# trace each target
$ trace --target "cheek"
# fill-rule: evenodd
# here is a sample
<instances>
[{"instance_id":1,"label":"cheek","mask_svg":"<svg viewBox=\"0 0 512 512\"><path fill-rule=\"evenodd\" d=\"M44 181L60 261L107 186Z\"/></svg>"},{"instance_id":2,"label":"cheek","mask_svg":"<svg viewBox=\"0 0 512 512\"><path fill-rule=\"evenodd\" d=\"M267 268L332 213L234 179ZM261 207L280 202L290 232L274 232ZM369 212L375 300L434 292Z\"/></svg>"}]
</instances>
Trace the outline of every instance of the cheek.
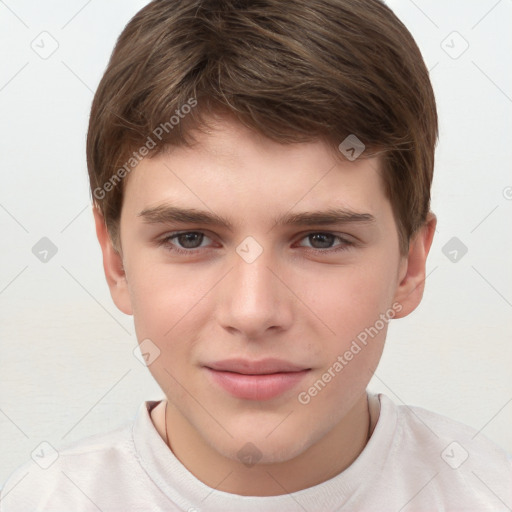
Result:
<instances>
[{"instance_id":1,"label":"cheek","mask_svg":"<svg viewBox=\"0 0 512 512\"><path fill-rule=\"evenodd\" d=\"M393 296L393 288L390 284L391 277L390 270L377 263L373 265L350 266L345 268L329 269L324 273L317 272L311 282L315 283L314 289L309 288L307 303L311 305L311 310L318 314L319 319L329 328L326 332L331 334L325 338L334 340L330 343L333 349L340 350L363 330L374 325L383 313L387 311L391 304Z\"/></svg>"},{"instance_id":2,"label":"cheek","mask_svg":"<svg viewBox=\"0 0 512 512\"><path fill-rule=\"evenodd\" d=\"M209 284L208 276L203 274L198 278L198 272L191 267L187 268L163 264L142 256L132 261L130 267L134 270L130 274L129 287L133 310L134 321L138 336L149 337L153 336L159 339L166 340L171 338L173 333L183 328L200 309L201 300L212 286L215 281L211 279L212 283Z\"/></svg>"},{"instance_id":3,"label":"cheek","mask_svg":"<svg viewBox=\"0 0 512 512\"><path fill-rule=\"evenodd\" d=\"M318 339L317 351L319 364L301 389L297 399L306 412L310 413L317 409L319 414L329 410L334 422L340 417L366 388L381 358L389 321L394 317L396 312L391 308L392 296L390 292L389 278L382 275L385 269L378 265L372 267L366 265L362 267L340 268L330 275L317 276L315 283L318 293L310 295L315 311L319 312L322 322L330 328Z\"/></svg>"},{"instance_id":4,"label":"cheek","mask_svg":"<svg viewBox=\"0 0 512 512\"><path fill-rule=\"evenodd\" d=\"M186 401L187 393L181 383L187 379L187 365L194 363L193 352L197 337L195 320L201 311L201 298L205 295L207 288L198 284L192 287L190 279L183 271L178 272L170 266L149 264L138 266L139 272L131 275L130 293L132 301L135 331L143 352L148 350L156 355L148 366L148 370L167 396L172 396L175 402ZM195 383L187 380L186 390L196 394Z\"/></svg>"},{"instance_id":5,"label":"cheek","mask_svg":"<svg viewBox=\"0 0 512 512\"><path fill-rule=\"evenodd\" d=\"M132 260L134 271L130 277L130 292L133 308L134 323L136 335L139 342L150 339L149 347L156 346L155 351L160 355L148 368L159 385L171 386L173 396L178 397L184 391L177 383L188 377L184 374L188 365L196 363L195 349L200 340L201 333L212 317L208 310L211 304L208 300L208 294L218 279L218 273L199 272L192 266L178 266L152 261L148 258L140 257L138 261ZM189 381L188 386L192 392L194 383Z\"/></svg>"}]
</instances>

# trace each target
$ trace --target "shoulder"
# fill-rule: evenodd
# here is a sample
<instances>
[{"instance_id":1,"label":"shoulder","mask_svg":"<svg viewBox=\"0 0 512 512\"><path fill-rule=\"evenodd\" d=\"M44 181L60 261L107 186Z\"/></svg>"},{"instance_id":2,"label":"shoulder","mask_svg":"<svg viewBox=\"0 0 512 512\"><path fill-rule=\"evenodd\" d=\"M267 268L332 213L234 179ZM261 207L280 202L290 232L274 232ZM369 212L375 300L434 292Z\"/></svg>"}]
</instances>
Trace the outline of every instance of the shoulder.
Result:
<instances>
[{"instance_id":1,"label":"shoulder","mask_svg":"<svg viewBox=\"0 0 512 512\"><path fill-rule=\"evenodd\" d=\"M76 510L83 510L77 505L88 501L87 496L96 493L96 489L110 487L109 480L128 480L131 476L127 472L133 472L133 461L136 457L132 439L132 422L126 422L115 430L90 436L80 440L55 447L46 441L39 444L31 454L31 459L16 469L9 477L0 491L0 512L28 510L65 510L66 503L75 502L77 506Z\"/></svg>"},{"instance_id":2,"label":"shoulder","mask_svg":"<svg viewBox=\"0 0 512 512\"><path fill-rule=\"evenodd\" d=\"M441 448L441 458L452 466L464 463L471 455L482 462L486 461L495 464L502 464L504 470L511 471L511 459L508 453L488 438L480 431L458 421L419 406L403 405L396 405L397 428L404 440L413 439L423 449ZM450 456L457 460L450 461ZM385 396L383 400L390 400Z\"/></svg>"},{"instance_id":3,"label":"shoulder","mask_svg":"<svg viewBox=\"0 0 512 512\"><path fill-rule=\"evenodd\" d=\"M491 504L497 508L493 510L501 510L505 503L509 506L512 502L512 456L485 436L482 432L460 422L418 406L396 405L385 395L379 394L380 402L397 421L389 456L391 463L401 468L397 472L402 482L424 482L427 486L421 493L436 496L444 496L453 501L453 506L458 506L460 510L467 510L462 503L467 501L480 510L492 510Z\"/></svg>"}]
</instances>

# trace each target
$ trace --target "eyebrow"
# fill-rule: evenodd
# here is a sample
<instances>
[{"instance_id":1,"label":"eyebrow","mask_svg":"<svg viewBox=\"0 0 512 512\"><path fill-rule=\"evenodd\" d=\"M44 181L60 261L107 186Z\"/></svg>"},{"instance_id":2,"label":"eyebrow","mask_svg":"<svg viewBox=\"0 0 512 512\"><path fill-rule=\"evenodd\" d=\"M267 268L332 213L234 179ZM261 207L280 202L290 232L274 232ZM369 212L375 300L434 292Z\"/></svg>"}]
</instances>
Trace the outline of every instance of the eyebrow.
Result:
<instances>
[{"instance_id":1,"label":"eyebrow","mask_svg":"<svg viewBox=\"0 0 512 512\"><path fill-rule=\"evenodd\" d=\"M170 205L160 205L154 207L146 208L137 214L146 224L174 223L190 223L217 226L221 226L233 232L233 225L229 220L214 213L195 209L183 208ZM290 226L322 225L356 223L368 224L376 222L375 217L368 213L361 213L346 209L331 208L323 211L292 213L286 213L277 217L274 221L276 225Z\"/></svg>"}]
</instances>

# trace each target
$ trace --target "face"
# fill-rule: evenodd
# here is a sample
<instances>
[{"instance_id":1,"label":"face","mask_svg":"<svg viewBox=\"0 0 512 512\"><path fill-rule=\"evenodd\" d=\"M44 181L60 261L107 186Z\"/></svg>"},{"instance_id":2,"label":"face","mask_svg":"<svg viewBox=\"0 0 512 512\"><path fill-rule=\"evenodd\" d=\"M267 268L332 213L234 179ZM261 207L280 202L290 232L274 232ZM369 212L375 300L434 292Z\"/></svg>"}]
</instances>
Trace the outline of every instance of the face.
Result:
<instances>
[{"instance_id":1,"label":"face","mask_svg":"<svg viewBox=\"0 0 512 512\"><path fill-rule=\"evenodd\" d=\"M338 156L323 142L282 145L270 141L225 118L208 134L198 134L194 148L175 148L156 157L144 159L127 179L120 226L124 278L111 288L115 302L125 313L133 314L138 341L144 342L152 360L149 369L183 423L191 426L204 442L225 457L236 460L240 449L249 441L261 451L262 462L286 461L301 454L340 423L362 396L382 353L389 319L402 316L415 307L414 282L406 289L408 260L400 256L397 230L390 203L384 194L378 158L359 158L352 162Z\"/></svg>"}]
</instances>

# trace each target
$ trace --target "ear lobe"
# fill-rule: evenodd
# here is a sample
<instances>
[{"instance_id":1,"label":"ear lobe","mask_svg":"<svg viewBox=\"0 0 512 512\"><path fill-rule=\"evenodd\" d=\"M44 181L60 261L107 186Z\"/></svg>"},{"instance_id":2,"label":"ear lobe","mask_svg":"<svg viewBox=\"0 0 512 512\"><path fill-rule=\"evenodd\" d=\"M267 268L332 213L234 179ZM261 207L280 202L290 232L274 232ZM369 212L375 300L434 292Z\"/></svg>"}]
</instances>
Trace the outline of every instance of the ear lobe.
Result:
<instances>
[{"instance_id":1,"label":"ear lobe","mask_svg":"<svg viewBox=\"0 0 512 512\"><path fill-rule=\"evenodd\" d=\"M119 310L128 315L133 314L126 275L123 265L122 255L115 250L106 226L104 218L97 207L93 204L93 213L95 221L96 231L97 237L101 247L103 258L103 266L106 279L113 300Z\"/></svg>"},{"instance_id":2,"label":"ear lobe","mask_svg":"<svg viewBox=\"0 0 512 512\"><path fill-rule=\"evenodd\" d=\"M437 219L433 213L429 212L425 223L418 231L410 241L408 256L401 264L405 269L405 275L401 271L401 280L396 291L394 300L398 302L402 305L402 309L394 318L401 318L406 316L416 309L420 303L423 296L426 276L426 260L433 240Z\"/></svg>"}]
</instances>

